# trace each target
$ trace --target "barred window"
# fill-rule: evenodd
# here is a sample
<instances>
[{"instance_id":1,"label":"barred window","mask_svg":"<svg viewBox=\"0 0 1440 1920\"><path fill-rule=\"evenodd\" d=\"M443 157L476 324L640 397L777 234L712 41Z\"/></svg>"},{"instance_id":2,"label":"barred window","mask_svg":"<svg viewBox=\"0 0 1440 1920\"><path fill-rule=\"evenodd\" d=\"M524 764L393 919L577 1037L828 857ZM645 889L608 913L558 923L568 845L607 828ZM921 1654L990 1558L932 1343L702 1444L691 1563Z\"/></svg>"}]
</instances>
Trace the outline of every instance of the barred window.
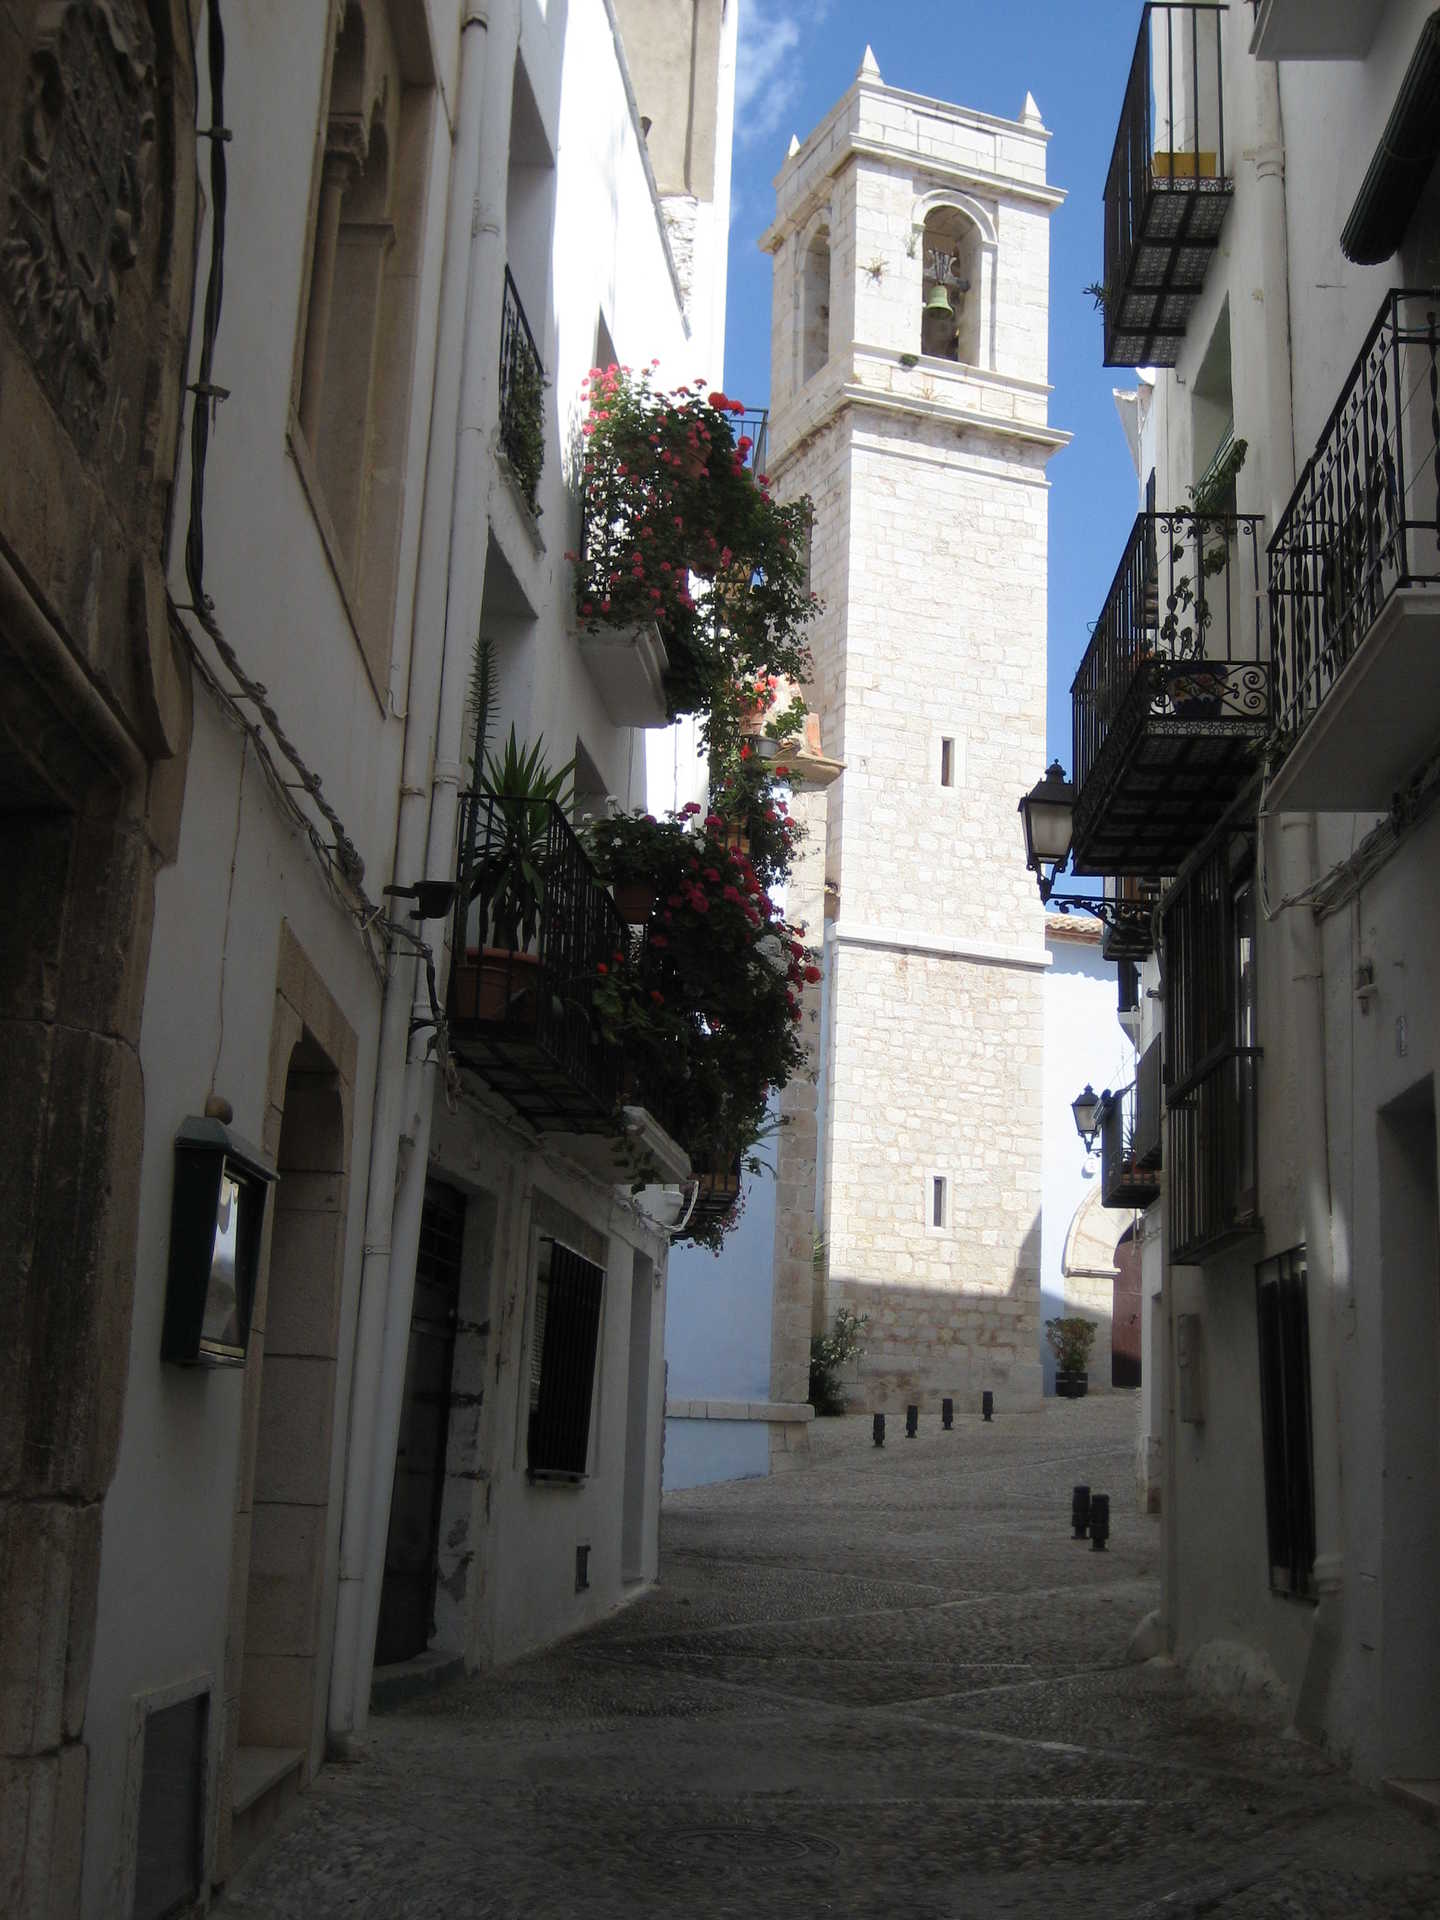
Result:
<instances>
[{"instance_id":1,"label":"barred window","mask_svg":"<svg viewBox=\"0 0 1440 1920\"><path fill-rule=\"evenodd\" d=\"M1171 1258L1189 1264L1256 1227L1258 1207L1256 1136L1257 1073L1259 1058L1255 952L1256 934L1255 885L1248 840L1218 848L1191 876L1165 917L1165 949L1167 970L1165 1068L1167 1095Z\"/></svg>"},{"instance_id":2,"label":"barred window","mask_svg":"<svg viewBox=\"0 0 1440 1920\"><path fill-rule=\"evenodd\" d=\"M1315 1538L1306 1251L1300 1246L1259 1264L1256 1273L1267 1530L1271 1588L1279 1593L1312 1598Z\"/></svg>"},{"instance_id":3,"label":"barred window","mask_svg":"<svg viewBox=\"0 0 1440 1920\"><path fill-rule=\"evenodd\" d=\"M579 1480L586 1474L604 1277L604 1270L552 1239L540 1243L530 1347L528 1468L532 1477Z\"/></svg>"}]
</instances>

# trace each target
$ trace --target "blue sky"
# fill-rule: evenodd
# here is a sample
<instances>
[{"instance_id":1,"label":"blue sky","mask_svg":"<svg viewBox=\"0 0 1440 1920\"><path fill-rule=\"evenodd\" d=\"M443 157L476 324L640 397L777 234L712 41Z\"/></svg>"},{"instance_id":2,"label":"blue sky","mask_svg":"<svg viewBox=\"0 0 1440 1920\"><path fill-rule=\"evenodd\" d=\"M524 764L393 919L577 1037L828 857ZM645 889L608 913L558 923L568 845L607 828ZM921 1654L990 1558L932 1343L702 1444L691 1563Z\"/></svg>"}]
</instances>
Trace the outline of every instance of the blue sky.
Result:
<instances>
[{"instance_id":1,"label":"blue sky","mask_svg":"<svg viewBox=\"0 0 1440 1920\"><path fill-rule=\"evenodd\" d=\"M725 385L749 405L765 405L769 388L770 260L756 245L774 210L774 185L792 130L804 139L854 79L868 41L886 83L1007 117L1018 117L1029 89L1051 131L1048 178L1070 196L1052 220L1050 366L1052 423L1076 437L1051 463L1048 748L1071 770L1069 684L1110 584L1137 507L1135 476L1111 396L1113 387L1134 384L1125 370L1103 368L1100 318L1083 288L1101 277L1101 197L1140 16L1139 0L892 0L882 7L856 0L741 0Z\"/></svg>"}]
</instances>

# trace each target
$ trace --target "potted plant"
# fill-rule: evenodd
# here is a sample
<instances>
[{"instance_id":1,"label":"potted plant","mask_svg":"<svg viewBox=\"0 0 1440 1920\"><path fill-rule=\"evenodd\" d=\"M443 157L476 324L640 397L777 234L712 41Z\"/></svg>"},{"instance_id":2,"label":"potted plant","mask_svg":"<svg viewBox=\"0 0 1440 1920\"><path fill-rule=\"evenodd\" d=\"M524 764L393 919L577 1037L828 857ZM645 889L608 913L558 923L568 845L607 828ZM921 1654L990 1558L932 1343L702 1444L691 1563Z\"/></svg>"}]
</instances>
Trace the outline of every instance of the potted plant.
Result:
<instances>
[{"instance_id":1,"label":"potted plant","mask_svg":"<svg viewBox=\"0 0 1440 1920\"><path fill-rule=\"evenodd\" d=\"M837 1310L832 1331L828 1334L812 1336L810 1349L809 1398L818 1417L843 1415L847 1409L840 1375L842 1367L859 1358L865 1351L864 1332L869 1323L869 1315L856 1315L844 1306Z\"/></svg>"},{"instance_id":2,"label":"potted plant","mask_svg":"<svg viewBox=\"0 0 1440 1920\"><path fill-rule=\"evenodd\" d=\"M1079 1315L1048 1318L1045 1323L1046 1337L1056 1357L1056 1396L1074 1398L1085 1397L1088 1386L1087 1362L1096 1334L1095 1324Z\"/></svg>"},{"instance_id":3,"label":"potted plant","mask_svg":"<svg viewBox=\"0 0 1440 1920\"><path fill-rule=\"evenodd\" d=\"M457 1018L533 1023L538 1005L540 956L536 950L545 902L553 810L568 805L574 759L555 772L545 760L543 736L530 746L522 748L512 724L502 756L486 755L483 774L471 802L474 811L468 844L462 847L462 905L466 912L478 905L477 941L454 958L453 1003Z\"/></svg>"}]
</instances>

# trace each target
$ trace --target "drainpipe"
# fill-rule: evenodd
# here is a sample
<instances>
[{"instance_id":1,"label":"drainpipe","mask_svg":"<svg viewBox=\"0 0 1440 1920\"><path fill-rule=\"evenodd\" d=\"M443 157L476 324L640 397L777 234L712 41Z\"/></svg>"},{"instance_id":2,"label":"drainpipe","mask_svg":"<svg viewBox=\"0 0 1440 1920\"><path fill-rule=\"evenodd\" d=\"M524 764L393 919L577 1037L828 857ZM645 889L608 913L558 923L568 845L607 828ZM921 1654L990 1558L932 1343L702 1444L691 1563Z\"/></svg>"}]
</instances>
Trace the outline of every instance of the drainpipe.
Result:
<instances>
[{"instance_id":1,"label":"drainpipe","mask_svg":"<svg viewBox=\"0 0 1440 1920\"><path fill-rule=\"evenodd\" d=\"M463 209L464 239L458 237L454 259L466 263L458 419L451 486L440 495L450 503L447 522L438 511L422 532L417 622L423 634L443 632L438 709L423 861L426 878L454 879L458 798L463 776L463 727L484 589L490 487L499 414L499 361L505 250L505 211L513 77L520 21L514 0L495 0L467 8L465 44L478 43L475 110L479 149L473 202ZM369 1471L367 1539L360 1571L357 1660L352 1679L352 1726L365 1726L406 1368L417 1255L437 1074L423 1031L410 1042L400 1115L408 1150L400 1160L390 1231L389 1277ZM429 999L422 978L415 972L415 1018L429 1019Z\"/></svg>"},{"instance_id":2,"label":"drainpipe","mask_svg":"<svg viewBox=\"0 0 1440 1920\"><path fill-rule=\"evenodd\" d=\"M1321 935L1306 896L1319 875L1318 821L1314 812L1278 816L1278 898L1295 901L1276 922L1284 943L1284 971L1289 989L1282 1018L1284 1060L1291 1076L1286 1103L1296 1120L1293 1163L1302 1171L1298 1215L1307 1251L1316 1551L1315 1580L1319 1601L1313 1617L1309 1651L1295 1700L1294 1722L1311 1736L1322 1733L1328 1693L1340 1652L1341 1537L1340 1406L1336 1368L1335 1277L1329 1161L1323 957ZM1278 65L1256 62L1257 144L1252 156L1256 179L1259 261L1272 267L1256 281L1264 289L1262 369L1266 462L1272 529L1290 500L1296 475L1289 253L1283 117ZM1260 834L1271 834L1262 799Z\"/></svg>"},{"instance_id":3,"label":"drainpipe","mask_svg":"<svg viewBox=\"0 0 1440 1920\"><path fill-rule=\"evenodd\" d=\"M457 444L471 286L472 239L479 196L487 69L486 8L474 3L464 10L437 332L437 353L427 458L394 869L398 884L437 874L429 859L431 767L439 771L447 547L453 546L458 475ZM386 1337L396 1318L389 1297L394 1273L406 1271L406 1246L395 1234L394 1213L403 1134L416 1141L407 1062L411 1016L424 985L423 970L410 958L399 958L387 982L382 1013L340 1543L338 1593L328 1718L332 1745L365 1726L376 1621L363 1606L377 1503L387 1525L395 1440L392 1432L386 1456L377 1415ZM406 1340L415 1250L411 1245L406 1290Z\"/></svg>"}]
</instances>

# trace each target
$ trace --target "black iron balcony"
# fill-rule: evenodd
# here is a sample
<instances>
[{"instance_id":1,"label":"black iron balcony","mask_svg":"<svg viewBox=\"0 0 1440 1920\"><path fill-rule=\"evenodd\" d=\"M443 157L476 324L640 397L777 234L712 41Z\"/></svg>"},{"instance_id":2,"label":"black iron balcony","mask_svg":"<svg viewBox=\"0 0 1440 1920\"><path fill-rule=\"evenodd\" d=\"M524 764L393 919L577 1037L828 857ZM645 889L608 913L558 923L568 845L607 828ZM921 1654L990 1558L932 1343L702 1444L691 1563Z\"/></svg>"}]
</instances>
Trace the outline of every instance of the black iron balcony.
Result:
<instances>
[{"instance_id":1,"label":"black iron balcony","mask_svg":"<svg viewBox=\"0 0 1440 1920\"><path fill-rule=\"evenodd\" d=\"M1143 1123L1140 1114L1140 1081L1126 1088L1110 1095L1105 1103L1101 1124L1101 1199L1104 1207L1127 1210L1147 1207L1159 1197L1160 1187L1157 1168L1140 1155L1139 1130ZM1156 1074L1154 1092L1158 1097L1160 1085Z\"/></svg>"},{"instance_id":2,"label":"black iron balcony","mask_svg":"<svg viewBox=\"0 0 1440 1920\"><path fill-rule=\"evenodd\" d=\"M1396 291L1387 296L1270 544L1269 571L1277 754L1285 755L1272 787L1271 806L1298 810L1384 810L1426 757L1440 748L1440 309L1440 292Z\"/></svg>"},{"instance_id":3,"label":"black iron balcony","mask_svg":"<svg viewBox=\"0 0 1440 1920\"><path fill-rule=\"evenodd\" d=\"M1157 513L1139 516L1072 688L1076 796L1071 857L1076 874L1172 874L1219 820L1244 781L1269 731L1268 668L1262 658L1256 517Z\"/></svg>"},{"instance_id":4,"label":"black iron balcony","mask_svg":"<svg viewBox=\"0 0 1440 1920\"><path fill-rule=\"evenodd\" d=\"M1195 301L1202 289L1234 189L1227 164L1221 53L1221 6L1152 0L1144 8L1105 189L1103 298L1106 366L1174 366Z\"/></svg>"},{"instance_id":5,"label":"black iron balcony","mask_svg":"<svg viewBox=\"0 0 1440 1920\"><path fill-rule=\"evenodd\" d=\"M1164 884L1159 878L1136 875L1122 875L1115 881L1112 897L1133 911L1123 912L1106 921L1101 941L1101 956L1107 960L1135 962L1149 957L1154 947L1154 910L1158 904Z\"/></svg>"},{"instance_id":6,"label":"black iron balcony","mask_svg":"<svg viewBox=\"0 0 1440 1920\"><path fill-rule=\"evenodd\" d=\"M546 383L541 358L508 266L504 276L499 381L500 396L499 440L514 477L532 512L537 510L538 488L544 461L544 393Z\"/></svg>"},{"instance_id":7,"label":"black iron balcony","mask_svg":"<svg viewBox=\"0 0 1440 1920\"><path fill-rule=\"evenodd\" d=\"M592 1008L599 972L627 942L625 925L561 810L552 803L468 793L461 798L458 891L453 918L449 1010L451 1049L462 1068L472 1070L541 1130L582 1133L612 1128L620 1102L621 1066L618 1050L603 1043Z\"/></svg>"}]
</instances>

